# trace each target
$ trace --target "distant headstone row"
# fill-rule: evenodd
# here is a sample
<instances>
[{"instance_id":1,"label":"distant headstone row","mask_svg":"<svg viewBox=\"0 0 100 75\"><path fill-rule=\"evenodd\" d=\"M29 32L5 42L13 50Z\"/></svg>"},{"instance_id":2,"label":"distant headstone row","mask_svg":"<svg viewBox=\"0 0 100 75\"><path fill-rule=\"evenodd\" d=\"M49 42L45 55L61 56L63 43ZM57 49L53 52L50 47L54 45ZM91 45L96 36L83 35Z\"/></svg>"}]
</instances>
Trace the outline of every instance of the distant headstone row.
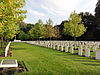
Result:
<instances>
[{"instance_id":1,"label":"distant headstone row","mask_svg":"<svg viewBox=\"0 0 100 75\"><path fill-rule=\"evenodd\" d=\"M59 50L60 51L74 53L75 50L78 50L78 55L82 56L83 54L83 50L84 52L84 56L87 57L91 57L90 52L93 51L91 52L96 52L96 57L95 55L96 59L99 59L100 61L100 50L96 50L99 49L100 42L88 41L74 41L76 42L72 41L25 41L28 43L41 46L49 48L53 48L55 50Z\"/></svg>"}]
</instances>

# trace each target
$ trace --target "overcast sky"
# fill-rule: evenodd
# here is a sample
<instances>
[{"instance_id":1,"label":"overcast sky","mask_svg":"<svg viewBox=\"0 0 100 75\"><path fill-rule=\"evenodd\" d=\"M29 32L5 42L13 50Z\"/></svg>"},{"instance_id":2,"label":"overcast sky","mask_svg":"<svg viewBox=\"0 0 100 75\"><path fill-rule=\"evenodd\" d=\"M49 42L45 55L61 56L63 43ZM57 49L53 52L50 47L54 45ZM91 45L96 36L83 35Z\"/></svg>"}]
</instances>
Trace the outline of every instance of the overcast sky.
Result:
<instances>
[{"instance_id":1,"label":"overcast sky","mask_svg":"<svg viewBox=\"0 0 100 75\"><path fill-rule=\"evenodd\" d=\"M45 23L46 20L50 18L51 19L53 20L54 24L60 24L63 20L67 20L71 13L71 11L72 13L75 9L77 13L84 12L89 12L93 14L94 14L95 7L97 2L97 0L24 0L26 1L26 5L25 5L24 9L27 10L27 17L24 21L24 22L29 23L33 23L33 24L37 22L39 18L40 20L41 18L44 23Z\"/></svg>"}]
</instances>

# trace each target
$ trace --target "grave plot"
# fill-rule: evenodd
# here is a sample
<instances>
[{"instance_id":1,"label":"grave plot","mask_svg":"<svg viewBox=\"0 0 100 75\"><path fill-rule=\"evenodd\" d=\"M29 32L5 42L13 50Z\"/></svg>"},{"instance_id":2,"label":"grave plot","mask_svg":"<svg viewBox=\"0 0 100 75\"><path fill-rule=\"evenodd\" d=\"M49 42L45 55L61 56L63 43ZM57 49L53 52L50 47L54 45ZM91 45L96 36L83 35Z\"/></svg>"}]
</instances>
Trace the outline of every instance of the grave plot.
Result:
<instances>
[{"instance_id":1,"label":"grave plot","mask_svg":"<svg viewBox=\"0 0 100 75\"><path fill-rule=\"evenodd\" d=\"M5 59L1 61L0 68L9 67L18 67L18 63L17 60Z\"/></svg>"},{"instance_id":2,"label":"grave plot","mask_svg":"<svg viewBox=\"0 0 100 75\"><path fill-rule=\"evenodd\" d=\"M50 75L48 74L53 75L100 75L100 60L98 60L90 59L89 57L85 57L77 55L76 55L69 53L70 51L70 44L68 48L69 48L68 53L63 51L64 52L60 51L61 47L60 46L59 51L56 51L56 49L48 48L47 48L43 46L44 47L40 47L43 45L42 43L41 46L37 46L32 44L22 43L12 43L13 48L12 49L13 53L14 53L13 57L10 58L17 58L19 60L23 60L28 69L28 72L17 74L18 75L41 75L39 74L44 75ZM44 42L45 46L47 44L45 44ZM82 48L83 50L83 47Z\"/></svg>"},{"instance_id":3,"label":"grave plot","mask_svg":"<svg viewBox=\"0 0 100 75\"><path fill-rule=\"evenodd\" d=\"M26 43L28 43L41 46L49 48L54 48L52 49L57 50L65 52L71 52L69 53L82 56L89 57L90 57L94 59L100 59L100 52L96 50L98 50L99 49L100 51L100 42L90 41L26 41Z\"/></svg>"},{"instance_id":4,"label":"grave plot","mask_svg":"<svg viewBox=\"0 0 100 75\"><path fill-rule=\"evenodd\" d=\"M9 74L9 75L12 75L12 74L17 74L17 73L27 72L28 70L25 65L23 61L18 61L13 59L4 59L1 61L1 64L0 64L0 75L8 75ZM10 73L10 74L9 73Z\"/></svg>"}]
</instances>

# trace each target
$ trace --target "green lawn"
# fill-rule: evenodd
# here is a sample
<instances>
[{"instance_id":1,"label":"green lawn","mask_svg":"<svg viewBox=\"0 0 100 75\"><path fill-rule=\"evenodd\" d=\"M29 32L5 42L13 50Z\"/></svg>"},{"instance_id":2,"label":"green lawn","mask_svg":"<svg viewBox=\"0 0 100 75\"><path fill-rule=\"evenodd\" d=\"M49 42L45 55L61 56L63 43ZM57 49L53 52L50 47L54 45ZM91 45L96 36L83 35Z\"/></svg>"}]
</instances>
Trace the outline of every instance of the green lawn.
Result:
<instances>
[{"instance_id":1,"label":"green lawn","mask_svg":"<svg viewBox=\"0 0 100 75\"><path fill-rule=\"evenodd\" d=\"M24 61L25 64L29 71L26 73L22 73L16 75L100 75L100 60L94 60L86 57L82 57L77 55L73 55L69 53L62 52L51 49L46 48L32 45L31 44L19 43L12 43L13 51L13 55L12 57L8 57L4 58L5 57L0 58L0 60L3 59L16 59L20 61Z\"/></svg>"}]
</instances>

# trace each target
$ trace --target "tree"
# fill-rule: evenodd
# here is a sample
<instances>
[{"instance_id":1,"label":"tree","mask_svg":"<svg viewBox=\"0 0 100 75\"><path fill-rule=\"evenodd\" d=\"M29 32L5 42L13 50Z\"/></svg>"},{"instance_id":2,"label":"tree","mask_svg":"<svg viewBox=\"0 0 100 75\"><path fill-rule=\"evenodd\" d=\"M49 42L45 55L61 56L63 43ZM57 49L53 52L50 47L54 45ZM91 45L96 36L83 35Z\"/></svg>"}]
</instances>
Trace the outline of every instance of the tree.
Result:
<instances>
[{"instance_id":1,"label":"tree","mask_svg":"<svg viewBox=\"0 0 100 75\"><path fill-rule=\"evenodd\" d=\"M80 37L83 33L84 34L85 31L86 33L86 27L85 29L84 24L81 23L82 19L81 20L81 16L80 16L76 13L74 12L76 11L72 12L70 16L69 21L64 23L64 31L63 29L65 36L67 34L75 38L73 39L76 40L76 37Z\"/></svg>"},{"instance_id":2,"label":"tree","mask_svg":"<svg viewBox=\"0 0 100 75\"><path fill-rule=\"evenodd\" d=\"M26 29L27 24L26 23L22 21L23 22L18 23L19 28L22 32L23 31Z\"/></svg>"},{"instance_id":3,"label":"tree","mask_svg":"<svg viewBox=\"0 0 100 75\"><path fill-rule=\"evenodd\" d=\"M24 40L29 40L30 38L28 33L34 26L34 24L29 24L22 22L20 23L18 23L19 28L19 32L16 36L17 39Z\"/></svg>"},{"instance_id":4,"label":"tree","mask_svg":"<svg viewBox=\"0 0 100 75\"><path fill-rule=\"evenodd\" d=\"M29 35L22 31L20 31L18 37L18 39L23 40L28 40L29 39Z\"/></svg>"},{"instance_id":5,"label":"tree","mask_svg":"<svg viewBox=\"0 0 100 75\"><path fill-rule=\"evenodd\" d=\"M95 16L88 12L82 12L78 15L80 15L82 19L82 23L83 23L85 27L90 27L95 25Z\"/></svg>"},{"instance_id":6,"label":"tree","mask_svg":"<svg viewBox=\"0 0 100 75\"><path fill-rule=\"evenodd\" d=\"M54 27L53 26L53 21L50 19L48 19L46 24L45 27L45 36L46 38L50 38L50 41L52 37L56 37L57 32L56 31Z\"/></svg>"},{"instance_id":7,"label":"tree","mask_svg":"<svg viewBox=\"0 0 100 75\"><path fill-rule=\"evenodd\" d=\"M42 20L39 19L38 21L34 26L29 32L29 33L32 38L33 39L37 39L44 38L44 25L42 21Z\"/></svg>"},{"instance_id":8,"label":"tree","mask_svg":"<svg viewBox=\"0 0 100 75\"><path fill-rule=\"evenodd\" d=\"M46 22L47 25L53 25L53 21L49 18Z\"/></svg>"},{"instance_id":9,"label":"tree","mask_svg":"<svg viewBox=\"0 0 100 75\"><path fill-rule=\"evenodd\" d=\"M59 31L61 36L61 39L65 40L66 39L70 40L71 38L72 37L68 35L64 35L63 31L64 27L64 23L68 22L69 21L66 20L62 21L60 25L57 27L59 27Z\"/></svg>"},{"instance_id":10,"label":"tree","mask_svg":"<svg viewBox=\"0 0 100 75\"><path fill-rule=\"evenodd\" d=\"M98 0L97 4L96 5L95 12L96 22L99 28L100 28L100 0Z\"/></svg>"},{"instance_id":11,"label":"tree","mask_svg":"<svg viewBox=\"0 0 100 75\"><path fill-rule=\"evenodd\" d=\"M85 34L80 37L81 38L85 39L86 40L96 40L97 38L95 34L96 33L97 33L96 25L95 20L95 16L88 12L81 12L79 15L81 16L82 20L81 24L82 22L86 28L87 26L87 30Z\"/></svg>"},{"instance_id":12,"label":"tree","mask_svg":"<svg viewBox=\"0 0 100 75\"><path fill-rule=\"evenodd\" d=\"M98 40L100 40L100 0L98 0L97 5L96 3L95 14L95 19L97 32L98 35L96 35Z\"/></svg>"},{"instance_id":13,"label":"tree","mask_svg":"<svg viewBox=\"0 0 100 75\"><path fill-rule=\"evenodd\" d=\"M7 25L3 27L3 31L4 31L3 35L6 40L8 40L12 39L15 35L17 32L18 34L18 26L14 24L10 24L12 25Z\"/></svg>"},{"instance_id":14,"label":"tree","mask_svg":"<svg viewBox=\"0 0 100 75\"><path fill-rule=\"evenodd\" d=\"M56 39L60 39L61 37L60 25L55 25L54 27L56 35Z\"/></svg>"},{"instance_id":15,"label":"tree","mask_svg":"<svg viewBox=\"0 0 100 75\"><path fill-rule=\"evenodd\" d=\"M18 22L19 28L20 30L26 33L28 33L30 29L33 29L31 28L35 25L33 24L28 24L24 22L20 22L19 24Z\"/></svg>"},{"instance_id":16,"label":"tree","mask_svg":"<svg viewBox=\"0 0 100 75\"><path fill-rule=\"evenodd\" d=\"M18 26L18 22L22 22L20 21L24 20L25 16L24 14L27 12L21 9L25 4L25 1L23 0L1 0L0 3L0 25L3 25L1 26L0 27L2 28L0 28L2 32L0 33L1 41L1 45L2 47L3 38L9 39L7 38L12 39L10 38L14 37L14 36L17 32L18 28L17 24Z\"/></svg>"},{"instance_id":17,"label":"tree","mask_svg":"<svg viewBox=\"0 0 100 75\"><path fill-rule=\"evenodd\" d=\"M35 25L33 24L27 24L24 30L22 30L26 33L28 33L30 29L33 29L31 28Z\"/></svg>"}]
</instances>

